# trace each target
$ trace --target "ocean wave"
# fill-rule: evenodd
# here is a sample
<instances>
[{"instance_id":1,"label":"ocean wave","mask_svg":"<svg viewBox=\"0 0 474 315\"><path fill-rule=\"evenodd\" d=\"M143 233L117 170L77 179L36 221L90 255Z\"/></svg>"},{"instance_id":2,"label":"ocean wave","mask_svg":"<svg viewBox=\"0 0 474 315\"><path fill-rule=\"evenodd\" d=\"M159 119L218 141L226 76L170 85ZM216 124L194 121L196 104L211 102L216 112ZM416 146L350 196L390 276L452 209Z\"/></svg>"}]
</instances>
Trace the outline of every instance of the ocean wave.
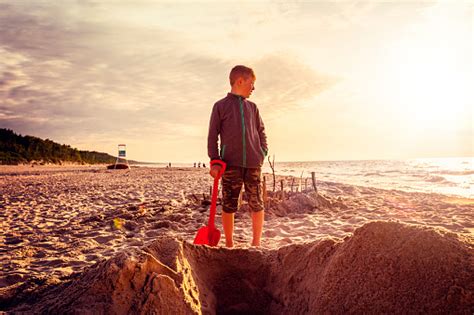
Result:
<instances>
[{"instance_id":1,"label":"ocean wave","mask_svg":"<svg viewBox=\"0 0 474 315\"><path fill-rule=\"evenodd\" d=\"M339 182L350 184L376 187L395 188L400 188L405 190L429 192L435 190L442 193L453 194L453 188L456 188L456 193L465 196L470 196L470 189L464 186L471 185L474 179L474 171L472 167L458 164L438 164L434 162L416 163L409 161L387 161L383 162L379 161L352 162L344 161L327 161L322 162L288 163L289 162L276 163L275 174L283 176L291 176L300 177L303 170L303 177L311 177L311 172L315 170L317 179L326 181ZM272 173L269 165L265 165L264 172Z\"/></svg>"},{"instance_id":2,"label":"ocean wave","mask_svg":"<svg viewBox=\"0 0 474 315\"><path fill-rule=\"evenodd\" d=\"M395 173L404 175L409 173L407 173L401 170L381 170L379 171L375 171L363 173L364 172L360 173L360 175L367 176L395 176L397 175L392 175Z\"/></svg>"},{"instance_id":3,"label":"ocean wave","mask_svg":"<svg viewBox=\"0 0 474 315\"><path fill-rule=\"evenodd\" d=\"M469 175L474 175L474 170L456 171L444 170L446 171L441 171L433 172L433 174L448 175L456 175L460 176Z\"/></svg>"},{"instance_id":4,"label":"ocean wave","mask_svg":"<svg viewBox=\"0 0 474 315\"><path fill-rule=\"evenodd\" d=\"M425 177L425 181L430 182L443 182L447 180L443 177L439 176L427 176L429 177Z\"/></svg>"},{"instance_id":5,"label":"ocean wave","mask_svg":"<svg viewBox=\"0 0 474 315\"><path fill-rule=\"evenodd\" d=\"M379 172L371 172L363 174L364 177L373 176L385 176Z\"/></svg>"},{"instance_id":6,"label":"ocean wave","mask_svg":"<svg viewBox=\"0 0 474 315\"><path fill-rule=\"evenodd\" d=\"M445 178L441 176L429 176L425 177L425 182L435 183L438 184L442 184L448 186L457 186L457 184L448 180Z\"/></svg>"}]
</instances>

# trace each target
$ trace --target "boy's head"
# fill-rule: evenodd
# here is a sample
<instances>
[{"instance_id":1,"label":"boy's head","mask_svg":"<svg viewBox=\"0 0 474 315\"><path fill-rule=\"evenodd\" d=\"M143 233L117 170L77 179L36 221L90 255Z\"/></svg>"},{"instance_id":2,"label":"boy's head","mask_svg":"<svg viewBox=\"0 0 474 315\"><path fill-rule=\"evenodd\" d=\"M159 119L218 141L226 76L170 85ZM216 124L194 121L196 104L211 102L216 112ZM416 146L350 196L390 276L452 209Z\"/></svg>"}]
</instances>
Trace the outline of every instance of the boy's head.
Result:
<instances>
[{"instance_id":1,"label":"boy's head","mask_svg":"<svg viewBox=\"0 0 474 315\"><path fill-rule=\"evenodd\" d=\"M256 79L254 72L251 68L241 65L236 65L231 71L229 77L230 82L232 89L232 93L240 95L246 98L248 98L254 89L254 83Z\"/></svg>"}]
</instances>

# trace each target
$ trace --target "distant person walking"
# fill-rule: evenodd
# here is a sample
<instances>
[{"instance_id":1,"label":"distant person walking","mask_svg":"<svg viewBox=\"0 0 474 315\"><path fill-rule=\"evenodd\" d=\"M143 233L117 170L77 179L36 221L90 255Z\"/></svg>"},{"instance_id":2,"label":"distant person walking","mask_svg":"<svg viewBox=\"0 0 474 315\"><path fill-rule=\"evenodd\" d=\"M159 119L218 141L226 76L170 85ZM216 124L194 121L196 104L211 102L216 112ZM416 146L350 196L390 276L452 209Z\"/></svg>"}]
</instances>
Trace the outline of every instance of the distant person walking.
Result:
<instances>
[{"instance_id":1,"label":"distant person walking","mask_svg":"<svg viewBox=\"0 0 474 315\"><path fill-rule=\"evenodd\" d=\"M265 157L268 153L267 139L263 122L256 104L247 99L254 89L256 77L252 69L238 64L232 69L229 76L231 89L227 96L214 104L211 114L208 137L208 154L211 160L221 159L228 165L222 178L223 196L222 220L225 236L226 247L233 247L234 214L239 208L238 200L243 184L249 199L249 204L251 211L253 234L252 246L260 246L264 219L264 209L261 182L261 169ZM210 175L215 178L219 173L220 165L212 165ZM220 138L220 148L218 148L218 138Z\"/></svg>"}]
</instances>

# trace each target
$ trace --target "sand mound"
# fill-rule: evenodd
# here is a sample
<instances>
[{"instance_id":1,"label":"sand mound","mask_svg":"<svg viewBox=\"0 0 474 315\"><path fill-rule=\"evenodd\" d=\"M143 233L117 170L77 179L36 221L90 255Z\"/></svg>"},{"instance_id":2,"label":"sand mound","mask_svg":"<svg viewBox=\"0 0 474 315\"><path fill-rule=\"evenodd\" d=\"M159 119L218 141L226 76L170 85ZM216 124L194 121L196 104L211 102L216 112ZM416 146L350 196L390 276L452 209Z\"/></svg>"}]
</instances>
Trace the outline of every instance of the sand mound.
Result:
<instances>
[{"instance_id":1,"label":"sand mound","mask_svg":"<svg viewBox=\"0 0 474 315\"><path fill-rule=\"evenodd\" d=\"M210 248L205 246L197 246L171 238L161 238L141 249L130 249L93 266L78 276L64 283L50 286L35 296L35 300L14 301L16 312L79 313L111 313L116 314L159 313L268 313L272 314L337 313L472 313L474 309L474 258L472 245L461 240L456 235L437 230L391 222L371 222L356 230L353 236L342 241L327 239L310 243L286 246L276 250Z\"/></svg>"},{"instance_id":2,"label":"sand mound","mask_svg":"<svg viewBox=\"0 0 474 315\"><path fill-rule=\"evenodd\" d=\"M190 305L186 289L188 282L193 280L181 267L179 273L171 269L144 250L130 249L92 267L76 278L66 283L49 288L37 296L37 301L29 305L21 305L12 311L23 313L48 313L59 314L64 313L87 314L91 313L98 314L126 314L149 313L156 311L160 313L182 313L197 312L199 305L198 301L194 299L194 304ZM195 292L195 287L191 287L189 292ZM173 244L179 244L175 240Z\"/></svg>"},{"instance_id":3,"label":"sand mound","mask_svg":"<svg viewBox=\"0 0 474 315\"><path fill-rule=\"evenodd\" d=\"M474 309L474 256L471 246L457 239L456 235L418 226L412 226L391 222L371 222L356 230L354 236L341 243L325 241L312 245L279 249L278 254L282 260L270 282L275 289L273 296L284 303L271 305L271 313L277 313L288 310L297 313L455 313L471 313Z\"/></svg>"}]
</instances>

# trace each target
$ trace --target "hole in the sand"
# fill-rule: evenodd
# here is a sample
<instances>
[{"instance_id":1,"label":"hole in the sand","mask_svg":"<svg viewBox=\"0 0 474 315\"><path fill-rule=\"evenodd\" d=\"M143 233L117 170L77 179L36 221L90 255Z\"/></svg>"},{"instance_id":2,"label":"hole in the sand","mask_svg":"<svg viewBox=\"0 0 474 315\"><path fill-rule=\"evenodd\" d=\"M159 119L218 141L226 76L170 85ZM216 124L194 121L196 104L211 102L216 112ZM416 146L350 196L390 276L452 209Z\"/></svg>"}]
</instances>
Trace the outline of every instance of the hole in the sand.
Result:
<instances>
[{"instance_id":1,"label":"hole in the sand","mask_svg":"<svg viewBox=\"0 0 474 315\"><path fill-rule=\"evenodd\" d=\"M271 298L267 295L265 293L263 286L265 280L261 276L256 278L245 275L241 272L235 273L231 272L217 280L215 284L215 292L217 300L216 309L217 314L247 314L251 313L256 314L264 314L268 308Z\"/></svg>"},{"instance_id":2,"label":"hole in the sand","mask_svg":"<svg viewBox=\"0 0 474 315\"><path fill-rule=\"evenodd\" d=\"M193 277L200 292L200 299L204 310L214 311L218 314L261 314L268 313L268 309L272 300L271 296L265 291L269 274L269 265L264 263L265 261L264 253L260 251L236 250L232 250L222 249L212 250L188 246L185 250L185 255L189 262L192 271Z\"/></svg>"}]
</instances>

